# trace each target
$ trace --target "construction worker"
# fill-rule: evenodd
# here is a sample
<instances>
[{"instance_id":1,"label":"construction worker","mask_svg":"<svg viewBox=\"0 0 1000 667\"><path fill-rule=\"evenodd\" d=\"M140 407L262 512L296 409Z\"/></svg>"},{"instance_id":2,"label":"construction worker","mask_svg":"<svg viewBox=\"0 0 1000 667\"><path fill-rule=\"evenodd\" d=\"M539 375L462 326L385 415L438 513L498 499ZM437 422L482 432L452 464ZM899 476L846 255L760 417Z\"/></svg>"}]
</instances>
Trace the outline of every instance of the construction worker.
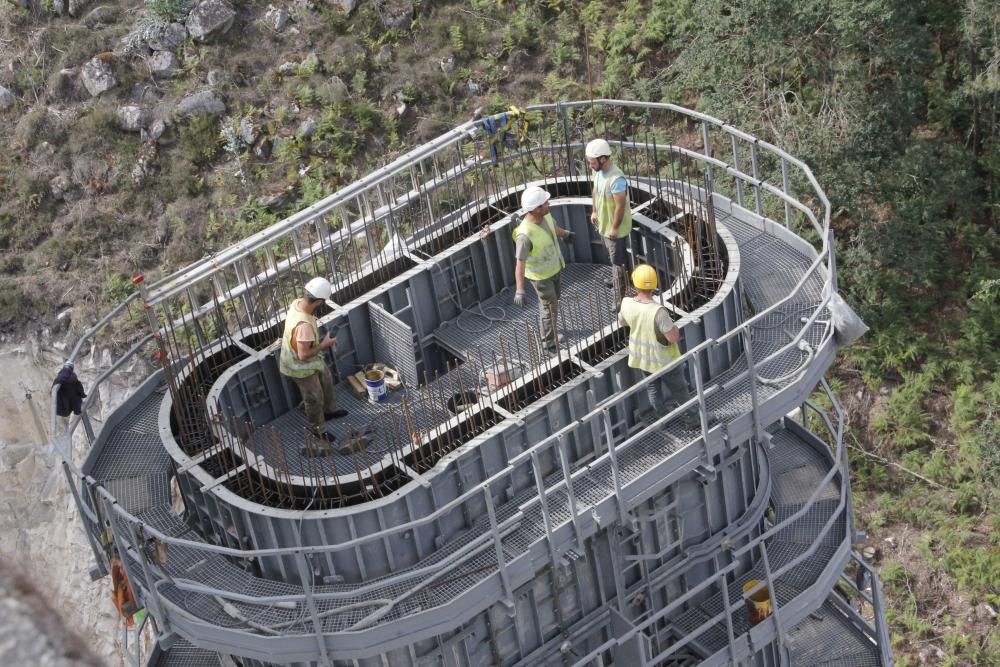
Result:
<instances>
[{"instance_id":1,"label":"construction worker","mask_svg":"<svg viewBox=\"0 0 1000 667\"><path fill-rule=\"evenodd\" d=\"M624 173L611 160L611 147L605 139L595 139L586 144L585 153L589 166L593 173L591 222L597 229L609 254L612 271L611 286L618 306L625 294L627 270L626 240L631 229L631 213L627 190L627 184Z\"/></svg>"},{"instance_id":2,"label":"construction worker","mask_svg":"<svg viewBox=\"0 0 1000 667\"><path fill-rule=\"evenodd\" d=\"M303 400L304 410L316 436L322 441L331 442L336 438L326 430L326 420L343 417L349 413L345 409L338 409L332 375L321 353L325 350L334 347L337 342L328 333L320 340L315 311L332 295L332 287L329 281L319 276L306 283L303 297L295 300L288 311L283 332L279 362L280 373L291 378L299 389Z\"/></svg>"},{"instance_id":3,"label":"construction worker","mask_svg":"<svg viewBox=\"0 0 1000 667\"><path fill-rule=\"evenodd\" d=\"M653 292L657 287L657 273L651 265L641 264L632 272L632 282L637 290L637 296L623 298L619 315L619 324L629 329L628 365L642 371L648 376L663 368L681 355L678 345L680 332L670 317L667 309L653 301ZM690 399L691 393L684 375L684 365L678 365L661 378L669 393L669 399L664 405L660 405L658 381L647 383L647 397L655 414L666 414ZM689 428L697 427L700 423L696 407L683 414L682 423Z\"/></svg>"},{"instance_id":4,"label":"construction worker","mask_svg":"<svg viewBox=\"0 0 1000 667\"><path fill-rule=\"evenodd\" d=\"M565 264L557 239L571 240L573 233L558 226L550 214L550 193L538 186L528 186L522 193L520 211L524 217L512 233L515 243L515 278L516 290L514 300L515 305L523 305L525 294L525 277L531 282L539 299L539 326L543 345L550 354L555 354L563 338L557 334L557 306L561 291L560 274Z\"/></svg>"}]
</instances>

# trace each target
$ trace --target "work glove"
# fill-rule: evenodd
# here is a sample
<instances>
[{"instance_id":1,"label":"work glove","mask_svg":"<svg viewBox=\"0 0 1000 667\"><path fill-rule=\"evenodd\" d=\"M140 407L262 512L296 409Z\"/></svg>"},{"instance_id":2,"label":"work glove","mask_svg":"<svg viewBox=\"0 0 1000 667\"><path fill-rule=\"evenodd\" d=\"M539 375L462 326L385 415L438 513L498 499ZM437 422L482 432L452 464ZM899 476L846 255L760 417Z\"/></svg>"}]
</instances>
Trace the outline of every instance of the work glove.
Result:
<instances>
[{"instance_id":1,"label":"work glove","mask_svg":"<svg viewBox=\"0 0 1000 667\"><path fill-rule=\"evenodd\" d=\"M514 300L513 301L514 305L521 306L524 304L525 292L519 290L515 292Z\"/></svg>"}]
</instances>

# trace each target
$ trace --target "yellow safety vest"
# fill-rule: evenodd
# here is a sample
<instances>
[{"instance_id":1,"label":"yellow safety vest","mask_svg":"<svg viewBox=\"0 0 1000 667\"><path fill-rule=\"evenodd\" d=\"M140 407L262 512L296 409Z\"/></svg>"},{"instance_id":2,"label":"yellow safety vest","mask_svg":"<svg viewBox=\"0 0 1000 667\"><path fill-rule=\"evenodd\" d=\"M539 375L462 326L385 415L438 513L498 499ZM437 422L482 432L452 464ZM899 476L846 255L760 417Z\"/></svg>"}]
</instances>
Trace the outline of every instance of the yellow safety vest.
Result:
<instances>
[{"instance_id":1,"label":"yellow safety vest","mask_svg":"<svg viewBox=\"0 0 1000 667\"><path fill-rule=\"evenodd\" d=\"M517 236L522 234L527 235L531 243L531 249L525 265L525 277L533 281L545 280L556 275L565 265L561 251L556 241L555 222L550 213L546 214L541 223L537 224L525 219L513 230L512 237L516 240Z\"/></svg>"},{"instance_id":2,"label":"yellow safety vest","mask_svg":"<svg viewBox=\"0 0 1000 667\"><path fill-rule=\"evenodd\" d=\"M295 378L303 378L323 370L326 366L322 355L318 354L306 360L299 359L292 344L292 336L297 325L304 323L312 327L315 344L319 343L319 332L315 317L297 309L293 303L288 312L281 341L281 347L279 361L279 370L281 374Z\"/></svg>"},{"instance_id":3,"label":"yellow safety vest","mask_svg":"<svg viewBox=\"0 0 1000 667\"><path fill-rule=\"evenodd\" d=\"M642 303L629 296L622 300L620 312L621 318L629 325L629 352L628 365L651 373L661 369L681 354L677 344L662 345L657 338L655 320L657 312L662 306L655 303Z\"/></svg>"},{"instance_id":4,"label":"yellow safety vest","mask_svg":"<svg viewBox=\"0 0 1000 667\"><path fill-rule=\"evenodd\" d=\"M600 190L598 190L598 177L601 172L594 171L592 186L594 205L594 211L597 216L597 225L599 233L606 237L610 234L613 224L615 205L613 195L611 191L611 185L619 178L625 177L623 173L617 166L612 165L608 172L604 175ZM617 238L623 238L631 231L631 213L626 191L626 201L623 216L617 234Z\"/></svg>"}]
</instances>

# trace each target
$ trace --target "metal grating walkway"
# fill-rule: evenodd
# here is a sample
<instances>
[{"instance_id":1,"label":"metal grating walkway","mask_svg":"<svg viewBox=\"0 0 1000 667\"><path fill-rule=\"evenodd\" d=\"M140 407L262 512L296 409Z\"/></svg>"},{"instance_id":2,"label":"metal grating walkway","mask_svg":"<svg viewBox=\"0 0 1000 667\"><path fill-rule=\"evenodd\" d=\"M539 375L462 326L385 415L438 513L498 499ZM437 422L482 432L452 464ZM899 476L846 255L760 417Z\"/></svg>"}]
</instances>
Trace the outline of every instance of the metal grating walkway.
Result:
<instances>
[{"instance_id":1,"label":"metal grating walkway","mask_svg":"<svg viewBox=\"0 0 1000 667\"><path fill-rule=\"evenodd\" d=\"M789 655L790 663L793 667L881 667L877 645L831 603L827 602L786 634L786 646Z\"/></svg>"},{"instance_id":2,"label":"metal grating walkway","mask_svg":"<svg viewBox=\"0 0 1000 667\"><path fill-rule=\"evenodd\" d=\"M161 447L154 453L148 436L155 432L155 420L150 424L149 416L157 409L162 395L156 392L126 416L102 451L93 476L125 497L143 521L162 532L194 541L203 539L168 510L158 475L170 466ZM391 601L391 608L363 627L388 624L402 617L445 605L497 572L493 550L485 548L449 567L448 578L426 573L379 587L379 579L366 582L367 592L336 601L318 600L324 633L343 632L355 626ZM722 221L750 245L743 258L741 283L752 310L761 310L788 293L809 263L781 241L727 216ZM171 546L164 571L172 576L251 596L299 594L300 587L256 577L227 559L191 548ZM243 617L232 617L212 596L185 592L169 584L160 587L165 598L199 618L223 627L265 626L283 634L313 634L305 611L233 603ZM780 473L776 472L776 512L792 513L804 494L808 497L825 472L826 463L808 453L811 448L796 437L777 432ZM811 314L820 298L821 279L814 276L778 315L759 323L753 330L752 345L758 361L789 341L802 316ZM625 483L643 474L699 435L672 424L668 435L653 432L620 455L619 463ZM825 488L804 525L788 528L768 545L777 568L803 552L831 511L825 495L837 492ZM727 387L710 398L709 406L722 421L750 411L748 379L728 383L746 367L741 360L717 380ZM825 545L781 581L776 594L785 603L807 587L832 556L833 547ZM515 530L502 540L507 562L511 562L544 537L539 505L533 505ZM794 380L795 373L809 363L807 354L795 349L757 369L764 377L783 377L782 381L761 387L761 401ZM574 484L579 503L592 506L614 495L610 464L604 461ZM569 265L563 298L568 304L605 278L598 265ZM606 311L568 307L564 327L574 345L576 330L592 335L595 329L588 318L595 317L602 327L614 318L610 304ZM490 529L483 519L465 533L402 574L440 562ZM722 609L720 598L716 610L710 601L678 618L677 627L690 630ZM469 335L453 323L438 333L439 341L458 351L469 349ZM530 289L523 319L497 323L515 335L525 324L535 329L534 294ZM548 509L557 525L570 520L566 494L558 493L548 499ZM532 489L498 507L498 521L513 515L519 505L537 494ZM341 395L354 420L363 425L368 404ZM806 338L816 346L830 334L826 325L816 324ZM704 637L708 645L727 641L723 624ZM314 593L349 593L356 585L319 586ZM295 422L297 411L279 426L292 432L306 425ZM464 369L471 381L482 374L471 367ZM506 304L512 297L508 290L494 298ZM738 632L746 631L745 619L734 618ZM784 276L774 270L775 265L794 268ZM830 532L844 538L840 522ZM546 487L560 480L558 475L546 480ZM476 318L467 316L462 322L475 322ZM761 574L747 573L745 580Z\"/></svg>"}]
</instances>

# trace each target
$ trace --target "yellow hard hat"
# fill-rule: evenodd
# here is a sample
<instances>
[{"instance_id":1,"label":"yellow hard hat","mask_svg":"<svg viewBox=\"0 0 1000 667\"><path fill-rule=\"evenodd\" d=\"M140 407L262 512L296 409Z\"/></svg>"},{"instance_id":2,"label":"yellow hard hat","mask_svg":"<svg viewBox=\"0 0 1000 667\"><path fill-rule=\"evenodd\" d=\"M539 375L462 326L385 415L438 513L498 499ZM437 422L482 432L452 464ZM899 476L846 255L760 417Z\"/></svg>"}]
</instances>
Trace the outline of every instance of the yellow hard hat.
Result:
<instances>
[{"instance_id":1,"label":"yellow hard hat","mask_svg":"<svg viewBox=\"0 0 1000 667\"><path fill-rule=\"evenodd\" d=\"M637 289L644 290L652 290L656 289L658 280L656 270L651 266L647 264L641 264L635 268L632 274L632 283Z\"/></svg>"}]
</instances>

